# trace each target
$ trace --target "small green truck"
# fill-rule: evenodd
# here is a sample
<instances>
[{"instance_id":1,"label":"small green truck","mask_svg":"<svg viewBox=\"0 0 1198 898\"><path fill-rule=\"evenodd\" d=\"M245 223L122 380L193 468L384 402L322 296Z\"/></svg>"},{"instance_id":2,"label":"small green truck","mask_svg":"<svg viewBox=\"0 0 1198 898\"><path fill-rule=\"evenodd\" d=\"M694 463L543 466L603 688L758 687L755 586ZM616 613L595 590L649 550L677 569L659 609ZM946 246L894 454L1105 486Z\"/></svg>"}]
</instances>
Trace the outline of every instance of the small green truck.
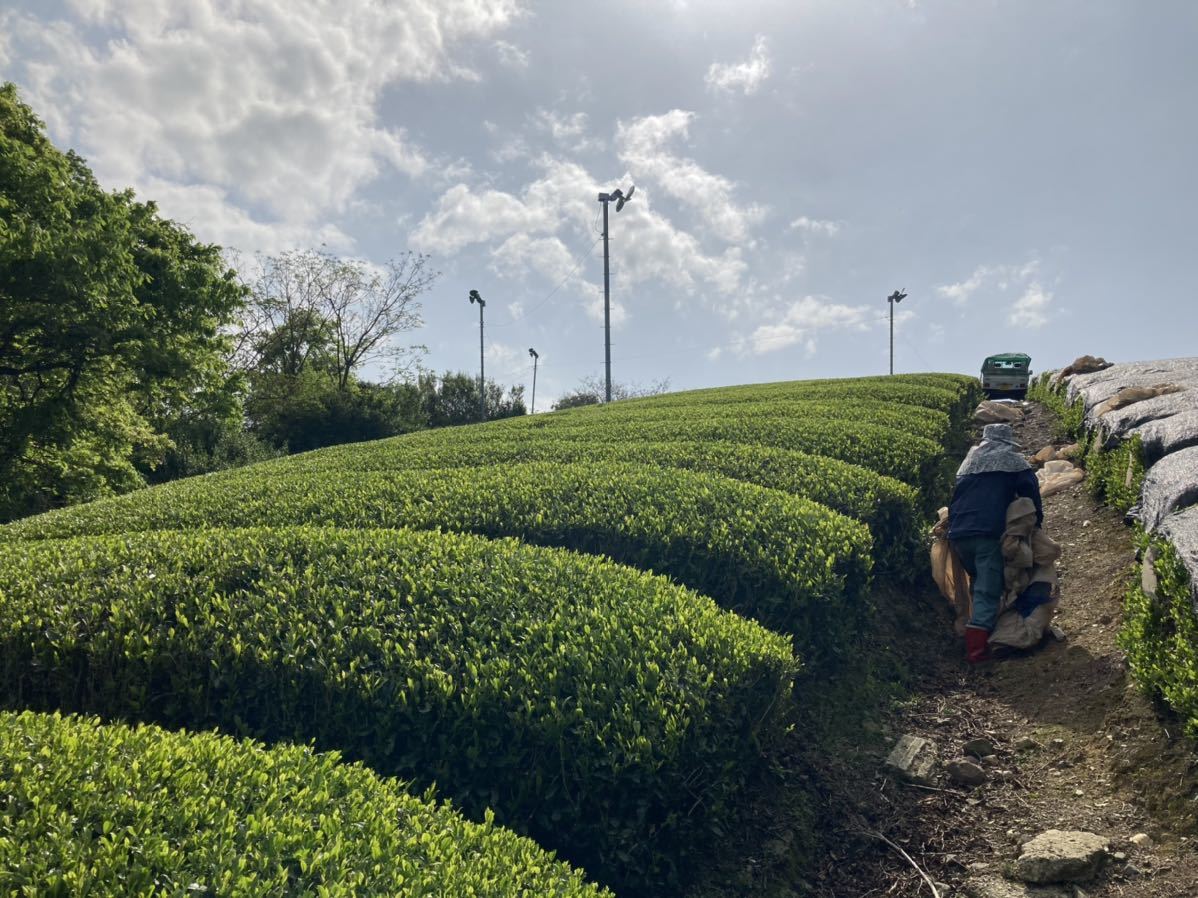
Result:
<instances>
[{"instance_id":1,"label":"small green truck","mask_svg":"<svg viewBox=\"0 0 1198 898\"><path fill-rule=\"evenodd\" d=\"M982 365L981 374L982 387L987 396L991 398L1009 397L1021 399L1025 397L1029 384L1031 357L1025 354L1019 353L1004 353L987 357Z\"/></svg>"}]
</instances>

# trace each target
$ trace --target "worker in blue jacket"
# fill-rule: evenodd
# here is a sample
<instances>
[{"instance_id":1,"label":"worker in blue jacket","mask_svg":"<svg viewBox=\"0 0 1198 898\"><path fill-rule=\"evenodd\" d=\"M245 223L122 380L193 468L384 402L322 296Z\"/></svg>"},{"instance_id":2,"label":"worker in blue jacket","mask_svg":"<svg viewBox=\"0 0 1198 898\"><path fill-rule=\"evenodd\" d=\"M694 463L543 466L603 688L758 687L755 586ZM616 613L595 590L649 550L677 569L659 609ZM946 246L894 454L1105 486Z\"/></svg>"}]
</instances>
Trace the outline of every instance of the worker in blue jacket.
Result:
<instances>
[{"instance_id":1,"label":"worker in blue jacket","mask_svg":"<svg viewBox=\"0 0 1198 898\"><path fill-rule=\"evenodd\" d=\"M982 442L970 450L957 473L957 482L949 508L949 540L971 578L972 614L966 630L966 659L972 663L989 660L988 638L995 625L1004 589L1004 561L1001 548L1008 506L1018 497L1031 498L1035 506L1037 528L1043 523L1043 510L1038 481L1008 424L991 424L984 427Z\"/></svg>"}]
</instances>

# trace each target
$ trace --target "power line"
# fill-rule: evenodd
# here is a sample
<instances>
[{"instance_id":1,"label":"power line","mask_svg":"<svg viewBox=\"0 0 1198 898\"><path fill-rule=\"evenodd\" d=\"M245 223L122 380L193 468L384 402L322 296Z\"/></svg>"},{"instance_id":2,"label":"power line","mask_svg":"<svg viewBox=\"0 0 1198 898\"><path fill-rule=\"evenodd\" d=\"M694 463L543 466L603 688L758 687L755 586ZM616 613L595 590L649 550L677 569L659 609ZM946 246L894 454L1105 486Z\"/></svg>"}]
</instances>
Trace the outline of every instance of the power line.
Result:
<instances>
[{"instance_id":1,"label":"power line","mask_svg":"<svg viewBox=\"0 0 1198 898\"><path fill-rule=\"evenodd\" d=\"M543 307L591 257L595 247L602 238L601 234L587 249L575 265L558 283L550 292L533 307L522 313L521 317L502 324L491 324L492 329L511 326L525 322L529 315Z\"/></svg>"}]
</instances>

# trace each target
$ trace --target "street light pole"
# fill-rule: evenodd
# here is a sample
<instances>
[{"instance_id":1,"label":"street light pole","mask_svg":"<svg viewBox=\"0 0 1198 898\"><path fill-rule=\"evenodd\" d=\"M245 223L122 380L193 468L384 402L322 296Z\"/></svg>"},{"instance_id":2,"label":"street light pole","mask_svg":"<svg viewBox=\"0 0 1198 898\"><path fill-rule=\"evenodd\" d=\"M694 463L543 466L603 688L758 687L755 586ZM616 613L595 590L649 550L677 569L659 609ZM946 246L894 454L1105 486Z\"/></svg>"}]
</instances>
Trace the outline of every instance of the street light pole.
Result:
<instances>
[{"instance_id":1,"label":"street light pole","mask_svg":"<svg viewBox=\"0 0 1198 898\"><path fill-rule=\"evenodd\" d=\"M602 205L603 226L602 231L604 250L604 317L605 339L605 401L610 403L612 399L610 320L609 246L608 203L615 200L617 213L631 199L635 191L635 185L625 195L620 188L612 192L598 194L598 200Z\"/></svg>"},{"instance_id":2,"label":"street light pole","mask_svg":"<svg viewBox=\"0 0 1198 898\"><path fill-rule=\"evenodd\" d=\"M536 376L537 378L537 366L539 359L539 354L534 350L536 349L530 347L528 351L530 356L534 359L534 372L532 390L531 409L530 414L535 414Z\"/></svg>"},{"instance_id":3,"label":"street light pole","mask_svg":"<svg viewBox=\"0 0 1198 898\"><path fill-rule=\"evenodd\" d=\"M902 301L907 295L906 293L896 289L887 299L889 304L890 318L890 366L889 371L890 375L894 375L894 308L896 304Z\"/></svg>"},{"instance_id":4,"label":"street light pole","mask_svg":"<svg viewBox=\"0 0 1198 898\"><path fill-rule=\"evenodd\" d=\"M481 297L477 290L470 290L469 295L470 304L478 303L479 309L480 367L479 387L480 393L480 422L486 421L485 402L485 389L484 316L485 301Z\"/></svg>"}]
</instances>

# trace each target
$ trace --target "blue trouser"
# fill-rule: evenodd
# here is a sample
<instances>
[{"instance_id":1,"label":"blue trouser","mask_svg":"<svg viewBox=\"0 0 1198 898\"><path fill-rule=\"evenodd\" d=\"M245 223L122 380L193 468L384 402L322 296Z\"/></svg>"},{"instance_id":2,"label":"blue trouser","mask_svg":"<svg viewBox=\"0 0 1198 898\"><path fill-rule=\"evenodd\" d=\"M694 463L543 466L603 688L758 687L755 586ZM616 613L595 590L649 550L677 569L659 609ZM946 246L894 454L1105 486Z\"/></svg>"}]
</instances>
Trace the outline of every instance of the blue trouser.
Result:
<instances>
[{"instance_id":1,"label":"blue trouser","mask_svg":"<svg viewBox=\"0 0 1198 898\"><path fill-rule=\"evenodd\" d=\"M1004 565L1000 541L997 537L978 537L954 538L951 542L972 580L972 614L969 625L992 631L995 625L1002 596L1005 588Z\"/></svg>"}]
</instances>

